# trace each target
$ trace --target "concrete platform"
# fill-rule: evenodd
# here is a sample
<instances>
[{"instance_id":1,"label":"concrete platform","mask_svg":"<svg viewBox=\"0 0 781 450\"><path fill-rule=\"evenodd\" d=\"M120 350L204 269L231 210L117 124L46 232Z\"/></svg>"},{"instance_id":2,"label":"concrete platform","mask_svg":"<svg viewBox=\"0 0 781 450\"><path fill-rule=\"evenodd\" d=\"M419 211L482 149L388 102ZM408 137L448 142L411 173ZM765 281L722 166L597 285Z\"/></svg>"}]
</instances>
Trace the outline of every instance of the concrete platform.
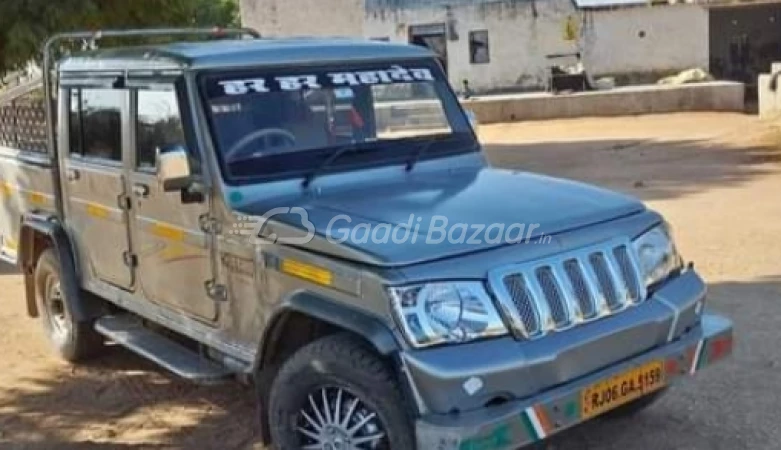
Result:
<instances>
[{"instance_id":1,"label":"concrete platform","mask_svg":"<svg viewBox=\"0 0 781 450\"><path fill-rule=\"evenodd\" d=\"M781 63L772 63L771 74L761 74L758 79L759 114L762 119L775 120L781 118Z\"/></svg>"},{"instance_id":2,"label":"concrete platform","mask_svg":"<svg viewBox=\"0 0 781 450\"><path fill-rule=\"evenodd\" d=\"M464 106L476 114L481 124L505 122L537 120L591 116L614 116L691 111L708 111L743 112L745 104L744 99L745 86L741 83L717 81L711 82L671 86L667 85L646 85L617 88L610 90L555 95L547 93L535 93L483 96L463 101Z\"/></svg>"}]
</instances>

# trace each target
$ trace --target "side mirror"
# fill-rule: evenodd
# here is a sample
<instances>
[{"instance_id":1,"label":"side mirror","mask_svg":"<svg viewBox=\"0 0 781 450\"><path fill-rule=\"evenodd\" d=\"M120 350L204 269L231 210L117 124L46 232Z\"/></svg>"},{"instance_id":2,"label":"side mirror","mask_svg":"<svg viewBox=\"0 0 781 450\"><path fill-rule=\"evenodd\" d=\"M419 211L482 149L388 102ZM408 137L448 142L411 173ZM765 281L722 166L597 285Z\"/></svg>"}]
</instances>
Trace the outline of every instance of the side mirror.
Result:
<instances>
[{"instance_id":1,"label":"side mirror","mask_svg":"<svg viewBox=\"0 0 781 450\"><path fill-rule=\"evenodd\" d=\"M471 126L475 132L478 132L479 128L479 121L477 115L471 110L466 110L466 115Z\"/></svg>"},{"instance_id":2,"label":"side mirror","mask_svg":"<svg viewBox=\"0 0 781 450\"><path fill-rule=\"evenodd\" d=\"M189 188L193 181L189 160L189 156L187 151L182 145L176 145L163 148L158 148L157 155L157 173L158 179L162 187L165 192L171 192L180 191Z\"/></svg>"}]
</instances>

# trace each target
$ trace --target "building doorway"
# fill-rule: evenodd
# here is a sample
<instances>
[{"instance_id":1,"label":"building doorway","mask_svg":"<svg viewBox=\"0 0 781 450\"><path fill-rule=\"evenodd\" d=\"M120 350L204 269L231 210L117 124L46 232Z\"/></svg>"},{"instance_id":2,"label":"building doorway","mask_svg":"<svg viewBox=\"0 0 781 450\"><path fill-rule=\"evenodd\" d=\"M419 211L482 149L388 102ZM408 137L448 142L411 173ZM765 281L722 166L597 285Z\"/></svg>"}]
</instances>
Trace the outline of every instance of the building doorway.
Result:
<instances>
[{"instance_id":1,"label":"building doorway","mask_svg":"<svg viewBox=\"0 0 781 450\"><path fill-rule=\"evenodd\" d=\"M447 38L446 25L443 23L439 24L415 25L409 27L409 42L414 45L418 45L428 48L437 54L446 73L448 69Z\"/></svg>"},{"instance_id":2,"label":"building doorway","mask_svg":"<svg viewBox=\"0 0 781 450\"><path fill-rule=\"evenodd\" d=\"M758 76L762 73L769 73L773 62L781 61L781 4L760 4L717 7L711 8L709 12L709 23L710 71L716 78L742 82L747 85L747 101L756 100Z\"/></svg>"}]
</instances>

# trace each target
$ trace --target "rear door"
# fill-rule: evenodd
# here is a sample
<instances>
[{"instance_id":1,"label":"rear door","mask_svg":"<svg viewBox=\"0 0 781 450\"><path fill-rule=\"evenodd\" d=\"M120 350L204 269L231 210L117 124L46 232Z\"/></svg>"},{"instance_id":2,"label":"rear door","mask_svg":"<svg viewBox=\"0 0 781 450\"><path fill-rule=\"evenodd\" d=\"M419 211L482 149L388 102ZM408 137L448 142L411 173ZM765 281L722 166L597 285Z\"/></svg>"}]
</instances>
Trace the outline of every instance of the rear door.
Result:
<instances>
[{"instance_id":1,"label":"rear door","mask_svg":"<svg viewBox=\"0 0 781 450\"><path fill-rule=\"evenodd\" d=\"M74 87L63 92L69 99L69 150L63 161L65 178L64 185L68 222L72 237L76 239L83 270L88 272L96 278L122 288L130 288L134 281L133 262L131 258L126 197L126 179L122 153L127 153L129 142L127 133L123 131L123 124L129 121L129 91L122 89L83 87Z\"/></svg>"},{"instance_id":2,"label":"rear door","mask_svg":"<svg viewBox=\"0 0 781 450\"><path fill-rule=\"evenodd\" d=\"M138 260L138 287L145 298L203 321L212 322L217 318L217 304L208 296L205 285L212 277L211 256L208 236L200 227L209 210L207 201L184 197L180 192L164 192L158 181L156 171L156 149L172 146L183 146L190 151L191 168L196 177L200 176L200 160L191 131L185 128L180 101L183 97L182 87L172 82L151 82L146 85L135 83L131 96L133 115L133 150L131 159L130 184L132 203L132 232L134 247Z\"/></svg>"}]
</instances>

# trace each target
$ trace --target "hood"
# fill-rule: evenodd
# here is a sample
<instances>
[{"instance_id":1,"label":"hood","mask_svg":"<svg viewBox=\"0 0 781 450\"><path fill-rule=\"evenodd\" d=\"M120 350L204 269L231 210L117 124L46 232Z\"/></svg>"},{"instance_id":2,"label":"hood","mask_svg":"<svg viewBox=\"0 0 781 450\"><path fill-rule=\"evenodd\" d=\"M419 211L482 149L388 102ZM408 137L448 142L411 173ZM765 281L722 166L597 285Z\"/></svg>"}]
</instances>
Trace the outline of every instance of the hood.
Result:
<instances>
[{"instance_id":1,"label":"hood","mask_svg":"<svg viewBox=\"0 0 781 450\"><path fill-rule=\"evenodd\" d=\"M402 266L456 256L522 242L556 242L545 237L644 211L644 207L639 201L620 194L580 183L535 174L485 167L475 170L410 173L400 180L379 180L373 183L347 184L318 188L315 193L292 200L287 196L285 206L300 208L298 214L278 214L269 222L313 230L319 239L318 250L342 257L351 254L363 255L362 261L383 266ZM267 200L243 206L240 212L261 217L274 207ZM346 252L339 246L348 246L351 252Z\"/></svg>"}]
</instances>

